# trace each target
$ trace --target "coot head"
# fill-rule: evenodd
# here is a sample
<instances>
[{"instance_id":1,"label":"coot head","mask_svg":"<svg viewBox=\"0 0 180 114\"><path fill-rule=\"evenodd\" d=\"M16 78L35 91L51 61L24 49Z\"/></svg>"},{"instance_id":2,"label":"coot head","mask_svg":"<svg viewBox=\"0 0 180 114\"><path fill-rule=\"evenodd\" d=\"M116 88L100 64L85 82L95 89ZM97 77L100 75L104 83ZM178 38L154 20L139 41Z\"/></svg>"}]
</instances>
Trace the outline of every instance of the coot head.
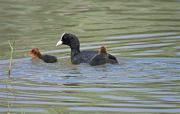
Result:
<instances>
[{"instance_id":1,"label":"coot head","mask_svg":"<svg viewBox=\"0 0 180 114\"><path fill-rule=\"evenodd\" d=\"M36 58L41 56L41 54L38 48L32 48L28 53L28 55L32 57L32 58Z\"/></svg>"},{"instance_id":2,"label":"coot head","mask_svg":"<svg viewBox=\"0 0 180 114\"><path fill-rule=\"evenodd\" d=\"M60 38L61 39L57 42L56 46L62 45L62 44L70 46L71 49L78 49L79 51L80 43L78 39L78 37L73 34L69 33L63 33Z\"/></svg>"},{"instance_id":3,"label":"coot head","mask_svg":"<svg viewBox=\"0 0 180 114\"><path fill-rule=\"evenodd\" d=\"M101 48L99 50L99 54L107 54L107 51L105 46L101 46Z\"/></svg>"}]
</instances>

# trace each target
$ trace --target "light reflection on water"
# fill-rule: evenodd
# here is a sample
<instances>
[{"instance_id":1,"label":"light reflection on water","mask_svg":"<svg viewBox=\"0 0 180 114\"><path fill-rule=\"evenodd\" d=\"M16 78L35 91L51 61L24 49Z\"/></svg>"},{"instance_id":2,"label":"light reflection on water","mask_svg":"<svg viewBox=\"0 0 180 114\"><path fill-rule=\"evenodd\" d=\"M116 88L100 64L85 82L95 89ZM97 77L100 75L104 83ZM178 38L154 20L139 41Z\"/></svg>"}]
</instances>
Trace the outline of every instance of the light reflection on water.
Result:
<instances>
[{"instance_id":1,"label":"light reflection on water","mask_svg":"<svg viewBox=\"0 0 180 114\"><path fill-rule=\"evenodd\" d=\"M117 0L111 1L86 1L78 0L78 2L72 1L46 1L42 2L24 1L17 1L13 2L9 0L2 0L0 6L0 12L2 15L0 21L1 28L0 29L0 83L0 113L44 113L61 114L71 113L75 114L88 113L112 113L116 114L123 113L180 113L180 93L179 89L180 85L180 70L179 47L180 43L179 24L179 1L158 0L158 1L153 0L121 1ZM81 50L96 50L103 44L108 48L108 52L116 55L120 64L118 65L105 65L92 67L86 64L76 65L72 65L69 60L70 50L67 46L55 47L56 42L59 40L59 35L67 31L77 34L81 42ZM27 51L33 47L39 47L43 53L51 54L58 57L59 62L54 64L46 64L39 60L33 61L27 57ZM16 49L13 62L12 78L7 78L8 59L9 55L8 40L16 39Z\"/></svg>"}]
</instances>

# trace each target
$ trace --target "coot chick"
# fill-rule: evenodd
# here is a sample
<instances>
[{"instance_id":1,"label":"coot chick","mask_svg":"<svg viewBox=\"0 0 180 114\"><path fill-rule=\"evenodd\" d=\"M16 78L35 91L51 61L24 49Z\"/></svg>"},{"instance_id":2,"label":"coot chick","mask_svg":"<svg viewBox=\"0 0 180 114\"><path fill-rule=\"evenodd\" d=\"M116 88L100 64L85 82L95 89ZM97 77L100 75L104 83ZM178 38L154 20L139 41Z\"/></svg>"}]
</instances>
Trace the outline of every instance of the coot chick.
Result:
<instances>
[{"instance_id":1,"label":"coot chick","mask_svg":"<svg viewBox=\"0 0 180 114\"><path fill-rule=\"evenodd\" d=\"M105 47L103 45L99 50L98 54L94 56L91 60L89 64L93 66L107 64L105 63L116 64L117 62L117 60L111 59L109 59L109 54L107 52Z\"/></svg>"},{"instance_id":2,"label":"coot chick","mask_svg":"<svg viewBox=\"0 0 180 114\"><path fill-rule=\"evenodd\" d=\"M73 34L69 33L63 33L60 39L57 43L56 46L58 46L62 44L67 45L71 48L71 60L72 64L88 63L90 63L91 59L99 52L97 51L80 51L80 43L78 37ZM113 55L109 54L108 53L108 57L111 61L111 59L117 63L119 62L117 60Z\"/></svg>"},{"instance_id":3,"label":"coot chick","mask_svg":"<svg viewBox=\"0 0 180 114\"><path fill-rule=\"evenodd\" d=\"M55 56L47 55L42 55L39 50L38 48L32 48L28 53L32 58L33 59L38 58L42 60L47 63L53 63L57 62L57 58Z\"/></svg>"}]
</instances>

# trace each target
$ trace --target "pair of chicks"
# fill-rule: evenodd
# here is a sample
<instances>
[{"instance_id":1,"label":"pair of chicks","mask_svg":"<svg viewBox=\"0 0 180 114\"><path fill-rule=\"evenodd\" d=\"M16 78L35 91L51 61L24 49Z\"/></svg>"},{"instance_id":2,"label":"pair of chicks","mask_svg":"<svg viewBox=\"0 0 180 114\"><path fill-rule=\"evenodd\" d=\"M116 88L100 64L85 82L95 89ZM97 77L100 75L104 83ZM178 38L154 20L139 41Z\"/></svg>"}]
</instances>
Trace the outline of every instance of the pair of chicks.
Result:
<instances>
[{"instance_id":1,"label":"pair of chicks","mask_svg":"<svg viewBox=\"0 0 180 114\"><path fill-rule=\"evenodd\" d=\"M103 45L99 50L98 53L99 54L97 54L93 57L89 63L89 64L93 66L100 65L108 63L114 64L115 62L112 60L108 59L108 54L106 49ZM57 62L57 58L54 56L49 55L41 54L38 48L32 48L28 53L30 57L31 55L32 59L38 58L42 60L47 63L53 63Z\"/></svg>"}]
</instances>

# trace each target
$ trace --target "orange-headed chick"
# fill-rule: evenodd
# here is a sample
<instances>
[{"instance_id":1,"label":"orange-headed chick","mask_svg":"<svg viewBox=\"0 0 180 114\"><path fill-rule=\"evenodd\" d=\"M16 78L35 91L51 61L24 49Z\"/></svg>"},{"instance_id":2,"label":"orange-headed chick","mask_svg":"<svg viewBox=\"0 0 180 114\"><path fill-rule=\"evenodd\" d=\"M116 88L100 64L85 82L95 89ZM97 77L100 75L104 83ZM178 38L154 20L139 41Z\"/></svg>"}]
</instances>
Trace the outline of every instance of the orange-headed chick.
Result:
<instances>
[{"instance_id":1,"label":"orange-headed chick","mask_svg":"<svg viewBox=\"0 0 180 114\"><path fill-rule=\"evenodd\" d=\"M102 47L99 49L99 54L107 54L107 50L106 49L104 46L100 46Z\"/></svg>"},{"instance_id":2,"label":"orange-headed chick","mask_svg":"<svg viewBox=\"0 0 180 114\"><path fill-rule=\"evenodd\" d=\"M47 63L53 63L57 62L57 58L54 56L49 55L45 55L41 54L38 48L32 48L28 53L30 57L31 55L32 59L37 58L41 59L42 60Z\"/></svg>"},{"instance_id":3,"label":"orange-headed chick","mask_svg":"<svg viewBox=\"0 0 180 114\"><path fill-rule=\"evenodd\" d=\"M106 47L102 46L101 47L98 52L98 54L94 56L91 60L89 64L93 66L100 65L108 63L114 64L119 62L117 60L114 56L111 56L111 55L107 53Z\"/></svg>"}]
</instances>

